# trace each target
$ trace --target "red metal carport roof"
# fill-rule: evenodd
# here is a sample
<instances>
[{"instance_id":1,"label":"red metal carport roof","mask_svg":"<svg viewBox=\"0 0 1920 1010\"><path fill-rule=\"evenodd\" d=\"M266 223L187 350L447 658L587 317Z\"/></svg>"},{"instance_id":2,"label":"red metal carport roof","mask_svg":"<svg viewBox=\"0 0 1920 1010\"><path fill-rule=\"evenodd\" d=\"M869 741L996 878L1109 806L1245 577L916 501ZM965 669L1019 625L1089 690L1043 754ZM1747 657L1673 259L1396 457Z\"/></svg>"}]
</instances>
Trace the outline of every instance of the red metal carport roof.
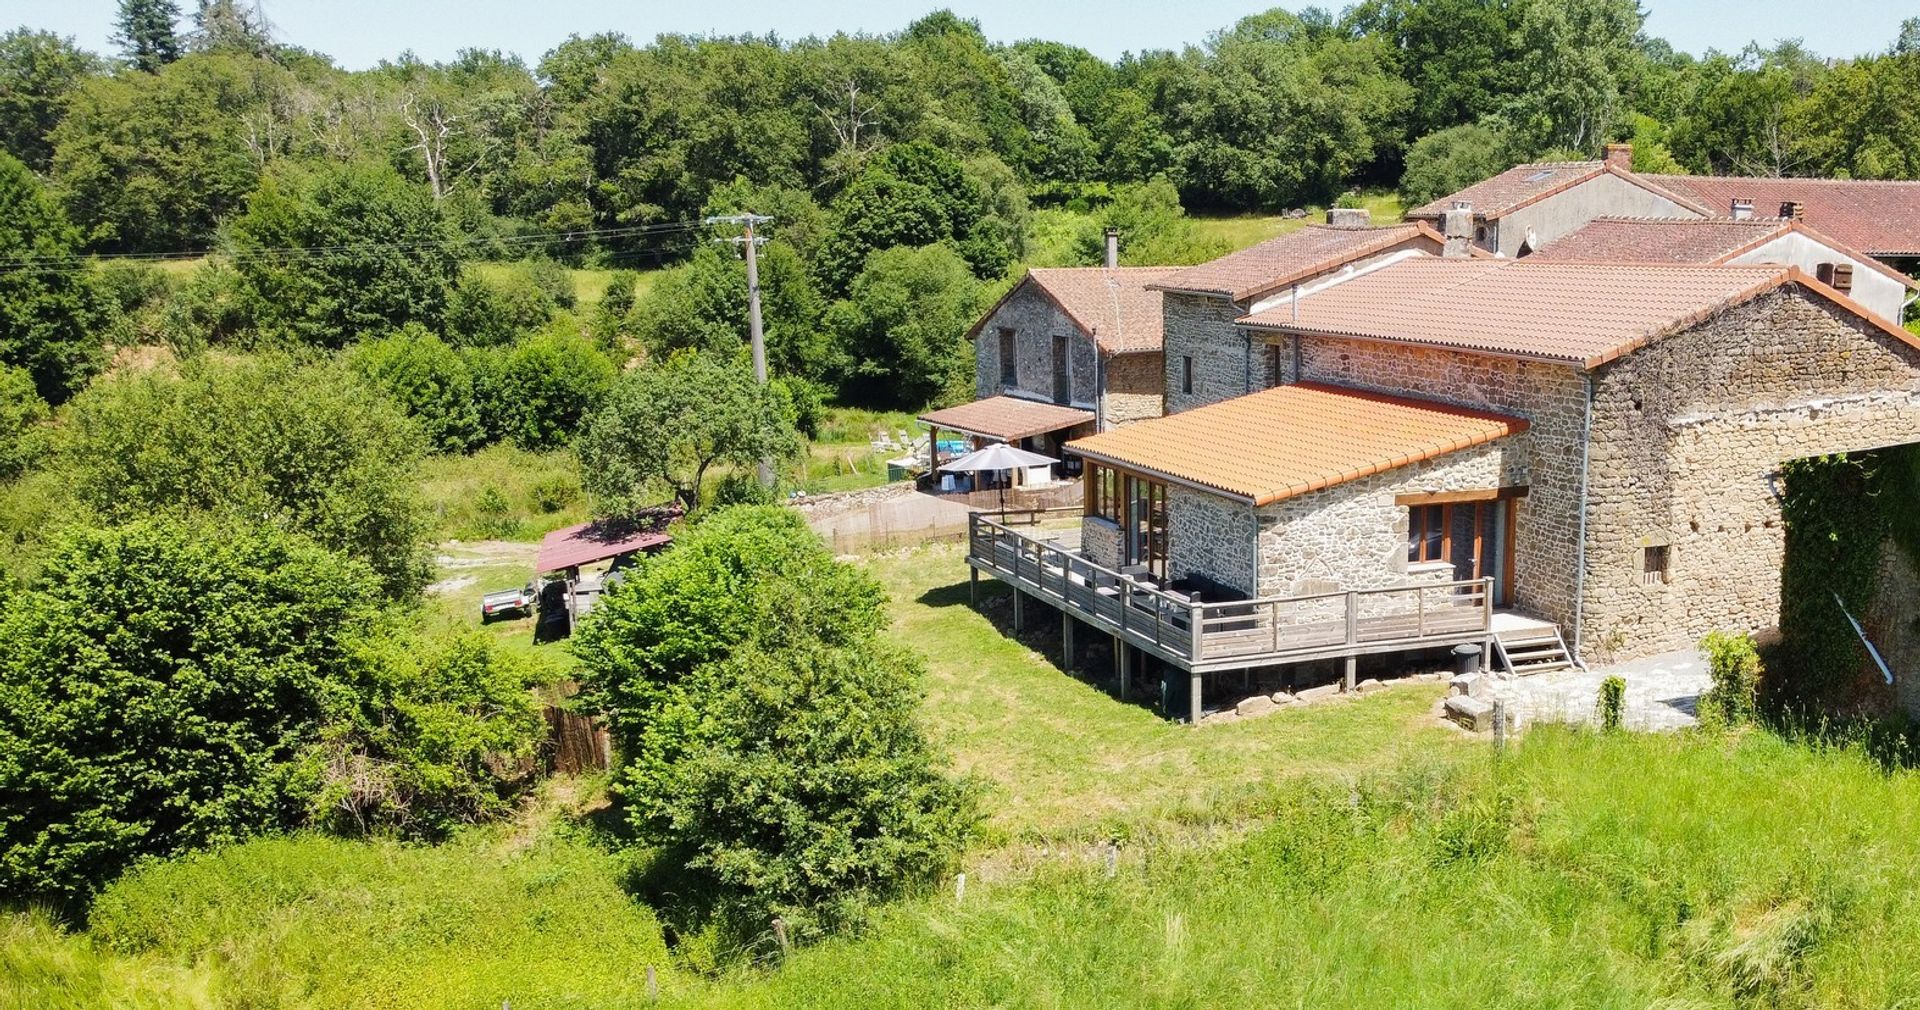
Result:
<instances>
[{"instance_id":1,"label":"red metal carport roof","mask_svg":"<svg viewBox=\"0 0 1920 1010\"><path fill-rule=\"evenodd\" d=\"M670 535L638 527L632 524L603 521L593 521L553 531L543 538L536 558L536 572L543 573L575 567L671 543Z\"/></svg>"}]
</instances>

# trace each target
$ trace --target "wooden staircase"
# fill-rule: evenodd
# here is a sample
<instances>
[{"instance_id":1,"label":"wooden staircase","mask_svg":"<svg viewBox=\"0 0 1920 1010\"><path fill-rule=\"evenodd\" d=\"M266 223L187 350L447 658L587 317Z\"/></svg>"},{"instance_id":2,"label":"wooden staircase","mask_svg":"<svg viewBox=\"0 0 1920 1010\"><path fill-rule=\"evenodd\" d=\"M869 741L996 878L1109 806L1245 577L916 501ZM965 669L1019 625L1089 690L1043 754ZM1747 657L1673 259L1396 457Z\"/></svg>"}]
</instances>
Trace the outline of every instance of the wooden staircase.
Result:
<instances>
[{"instance_id":1,"label":"wooden staircase","mask_svg":"<svg viewBox=\"0 0 1920 1010\"><path fill-rule=\"evenodd\" d=\"M1524 676L1570 668L1576 664L1557 625L1543 624L1537 626L1508 629L1496 629L1493 641L1495 669L1509 676Z\"/></svg>"}]
</instances>

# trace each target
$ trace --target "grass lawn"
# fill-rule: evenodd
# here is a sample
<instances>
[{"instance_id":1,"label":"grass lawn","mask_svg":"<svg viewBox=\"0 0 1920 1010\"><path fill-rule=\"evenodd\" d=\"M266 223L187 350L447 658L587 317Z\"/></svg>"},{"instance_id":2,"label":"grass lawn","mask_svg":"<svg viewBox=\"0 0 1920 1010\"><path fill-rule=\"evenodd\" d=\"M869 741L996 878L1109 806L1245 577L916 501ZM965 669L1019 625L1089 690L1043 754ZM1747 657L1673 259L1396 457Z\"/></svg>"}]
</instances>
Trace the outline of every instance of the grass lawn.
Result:
<instances>
[{"instance_id":1,"label":"grass lawn","mask_svg":"<svg viewBox=\"0 0 1920 1010\"><path fill-rule=\"evenodd\" d=\"M862 408L834 406L828 408L819 426L818 437L809 443L807 458L791 476L810 494L820 494L879 486L888 482L886 460L903 454L899 452L875 452L871 446L876 435L883 431L894 435L903 430L912 438L924 433L912 411L878 411Z\"/></svg>"},{"instance_id":2,"label":"grass lawn","mask_svg":"<svg viewBox=\"0 0 1920 1010\"><path fill-rule=\"evenodd\" d=\"M1262 215L1194 216L1196 228L1203 237L1221 240L1233 249L1239 249L1297 230L1310 224L1325 223L1325 207L1308 207L1305 218L1288 218L1277 215ZM1395 223L1401 220L1404 210L1398 195L1387 191L1366 191L1361 194L1362 203L1371 213L1371 220L1375 225Z\"/></svg>"},{"instance_id":3,"label":"grass lawn","mask_svg":"<svg viewBox=\"0 0 1920 1010\"><path fill-rule=\"evenodd\" d=\"M501 442L468 455L450 454L428 457L420 467L420 486L435 527L436 541L490 539L536 541L548 531L590 519L575 459L566 449L537 454Z\"/></svg>"},{"instance_id":4,"label":"grass lawn","mask_svg":"<svg viewBox=\"0 0 1920 1010\"><path fill-rule=\"evenodd\" d=\"M894 599L894 634L926 655L930 672L927 721L961 768L985 779L995 843L1071 843L1233 822L1252 810L1283 780L1309 775L1346 774L1399 761L1410 754L1444 752L1464 747L1461 736L1433 725L1431 713L1441 687L1406 687L1345 701L1306 706L1243 722L1195 729L1163 719L1146 705L1119 703L1104 689L1061 671L1056 617L1044 606L1035 607L1026 642L1013 640L998 624L1010 623L1010 596L1003 585L982 579L982 608L970 608L962 546L936 545L876 558L871 563Z\"/></svg>"}]
</instances>

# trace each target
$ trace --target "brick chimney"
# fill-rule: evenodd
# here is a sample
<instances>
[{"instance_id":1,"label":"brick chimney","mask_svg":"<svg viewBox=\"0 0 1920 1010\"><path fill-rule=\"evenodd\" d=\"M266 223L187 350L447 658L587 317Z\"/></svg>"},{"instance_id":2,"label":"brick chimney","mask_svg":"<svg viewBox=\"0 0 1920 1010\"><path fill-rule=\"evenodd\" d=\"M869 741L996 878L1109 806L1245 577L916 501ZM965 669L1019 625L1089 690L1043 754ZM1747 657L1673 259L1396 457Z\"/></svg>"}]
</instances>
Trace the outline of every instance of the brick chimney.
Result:
<instances>
[{"instance_id":1,"label":"brick chimney","mask_svg":"<svg viewBox=\"0 0 1920 1010\"><path fill-rule=\"evenodd\" d=\"M1804 203L1797 201L1785 201L1780 205L1779 217L1791 220L1798 221L1804 219Z\"/></svg>"},{"instance_id":2,"label":"brick chimney","mask_svg":"<svg viewBox=\"0 0 1920 1010\"><path fill-rule=\"evenodd\" d=\"M1751 198L1737 197L1732 197L1730 207L1730 217L1735 220L1746 220L1753 217L1754 204Z\"/></svg>"},{"instance_id":3,"label":"brick chimney","mask_svg":"<svg viewBox=\"0 0 1920 1010\"><path fill-rule=\"evenodd\" d=\"M1628 143L1612 143L1605 145L1604 161L1607 166L1625 171L1632 171L1633 147Z\"/></svg>"},{"instance_id":4,"label":"brick chimney","mask_svg":"<svg viewBox=\"0 0 1920 1010\"><path fill-rule=\"evenodd\" d=\"M1105 246L1104 265L1109 270L1117 268L1119 256L1119 233L1118 229L1108 228L1105 233Z\"/></svg>"},{"instance_id":5,"label":"brick chimney","mask_svg":"<svg viewBox=\"0 0 1920 1010\"><path fill-rule=\"evenodd\" d=\"M1334 207L1327 210L1326 214L1328 227L1345 230L1360 230L1370 227L1370 210L1363 208L1344 208Z\"/></svg>"},{"instance_id":6,"label":"brick chimney","mask_svg":"<svg viewBox=\"0 0 1920 1010\"><path fill-rule=\"evenodd\" d=\"M1470 202L1456 201L1442 215L1442 234L1445 240L1442 253L1443 257L1456 258L1469 256L1475 240L1474 214Z\"/></svg>"}]
</instances>

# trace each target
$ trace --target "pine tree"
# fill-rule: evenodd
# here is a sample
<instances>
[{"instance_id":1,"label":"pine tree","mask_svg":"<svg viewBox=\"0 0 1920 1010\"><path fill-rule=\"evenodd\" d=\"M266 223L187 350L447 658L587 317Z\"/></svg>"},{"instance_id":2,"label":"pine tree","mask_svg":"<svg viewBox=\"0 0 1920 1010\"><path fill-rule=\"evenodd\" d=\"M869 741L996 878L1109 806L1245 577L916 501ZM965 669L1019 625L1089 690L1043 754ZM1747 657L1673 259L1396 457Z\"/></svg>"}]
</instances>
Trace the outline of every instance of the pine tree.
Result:
<instances>
[{"instance_id":1,"label":"pine tree","mask_svg":"<svg viewBox=\"0 0 1920 1010\"><path fill-rule=\"evenodd\" d=\"M273 48L271 29L257 5L241 0L199 0L194 19L196 27L193 44L196 51L224 51L256 56L269 56Z\"/></svg>"},{"instance_id":2,"label":"pine tree","mask_svg":"<svg viewBox=\"0 0 1920 1010\"><path fill-rule=\"evenodd\" d=\"M163 66L180 58L182 47L176 28L180 13L177 4L171 0L120 0L116 34L113 39L136 69L156 74Z\"/></svg>"}]
</instances>

